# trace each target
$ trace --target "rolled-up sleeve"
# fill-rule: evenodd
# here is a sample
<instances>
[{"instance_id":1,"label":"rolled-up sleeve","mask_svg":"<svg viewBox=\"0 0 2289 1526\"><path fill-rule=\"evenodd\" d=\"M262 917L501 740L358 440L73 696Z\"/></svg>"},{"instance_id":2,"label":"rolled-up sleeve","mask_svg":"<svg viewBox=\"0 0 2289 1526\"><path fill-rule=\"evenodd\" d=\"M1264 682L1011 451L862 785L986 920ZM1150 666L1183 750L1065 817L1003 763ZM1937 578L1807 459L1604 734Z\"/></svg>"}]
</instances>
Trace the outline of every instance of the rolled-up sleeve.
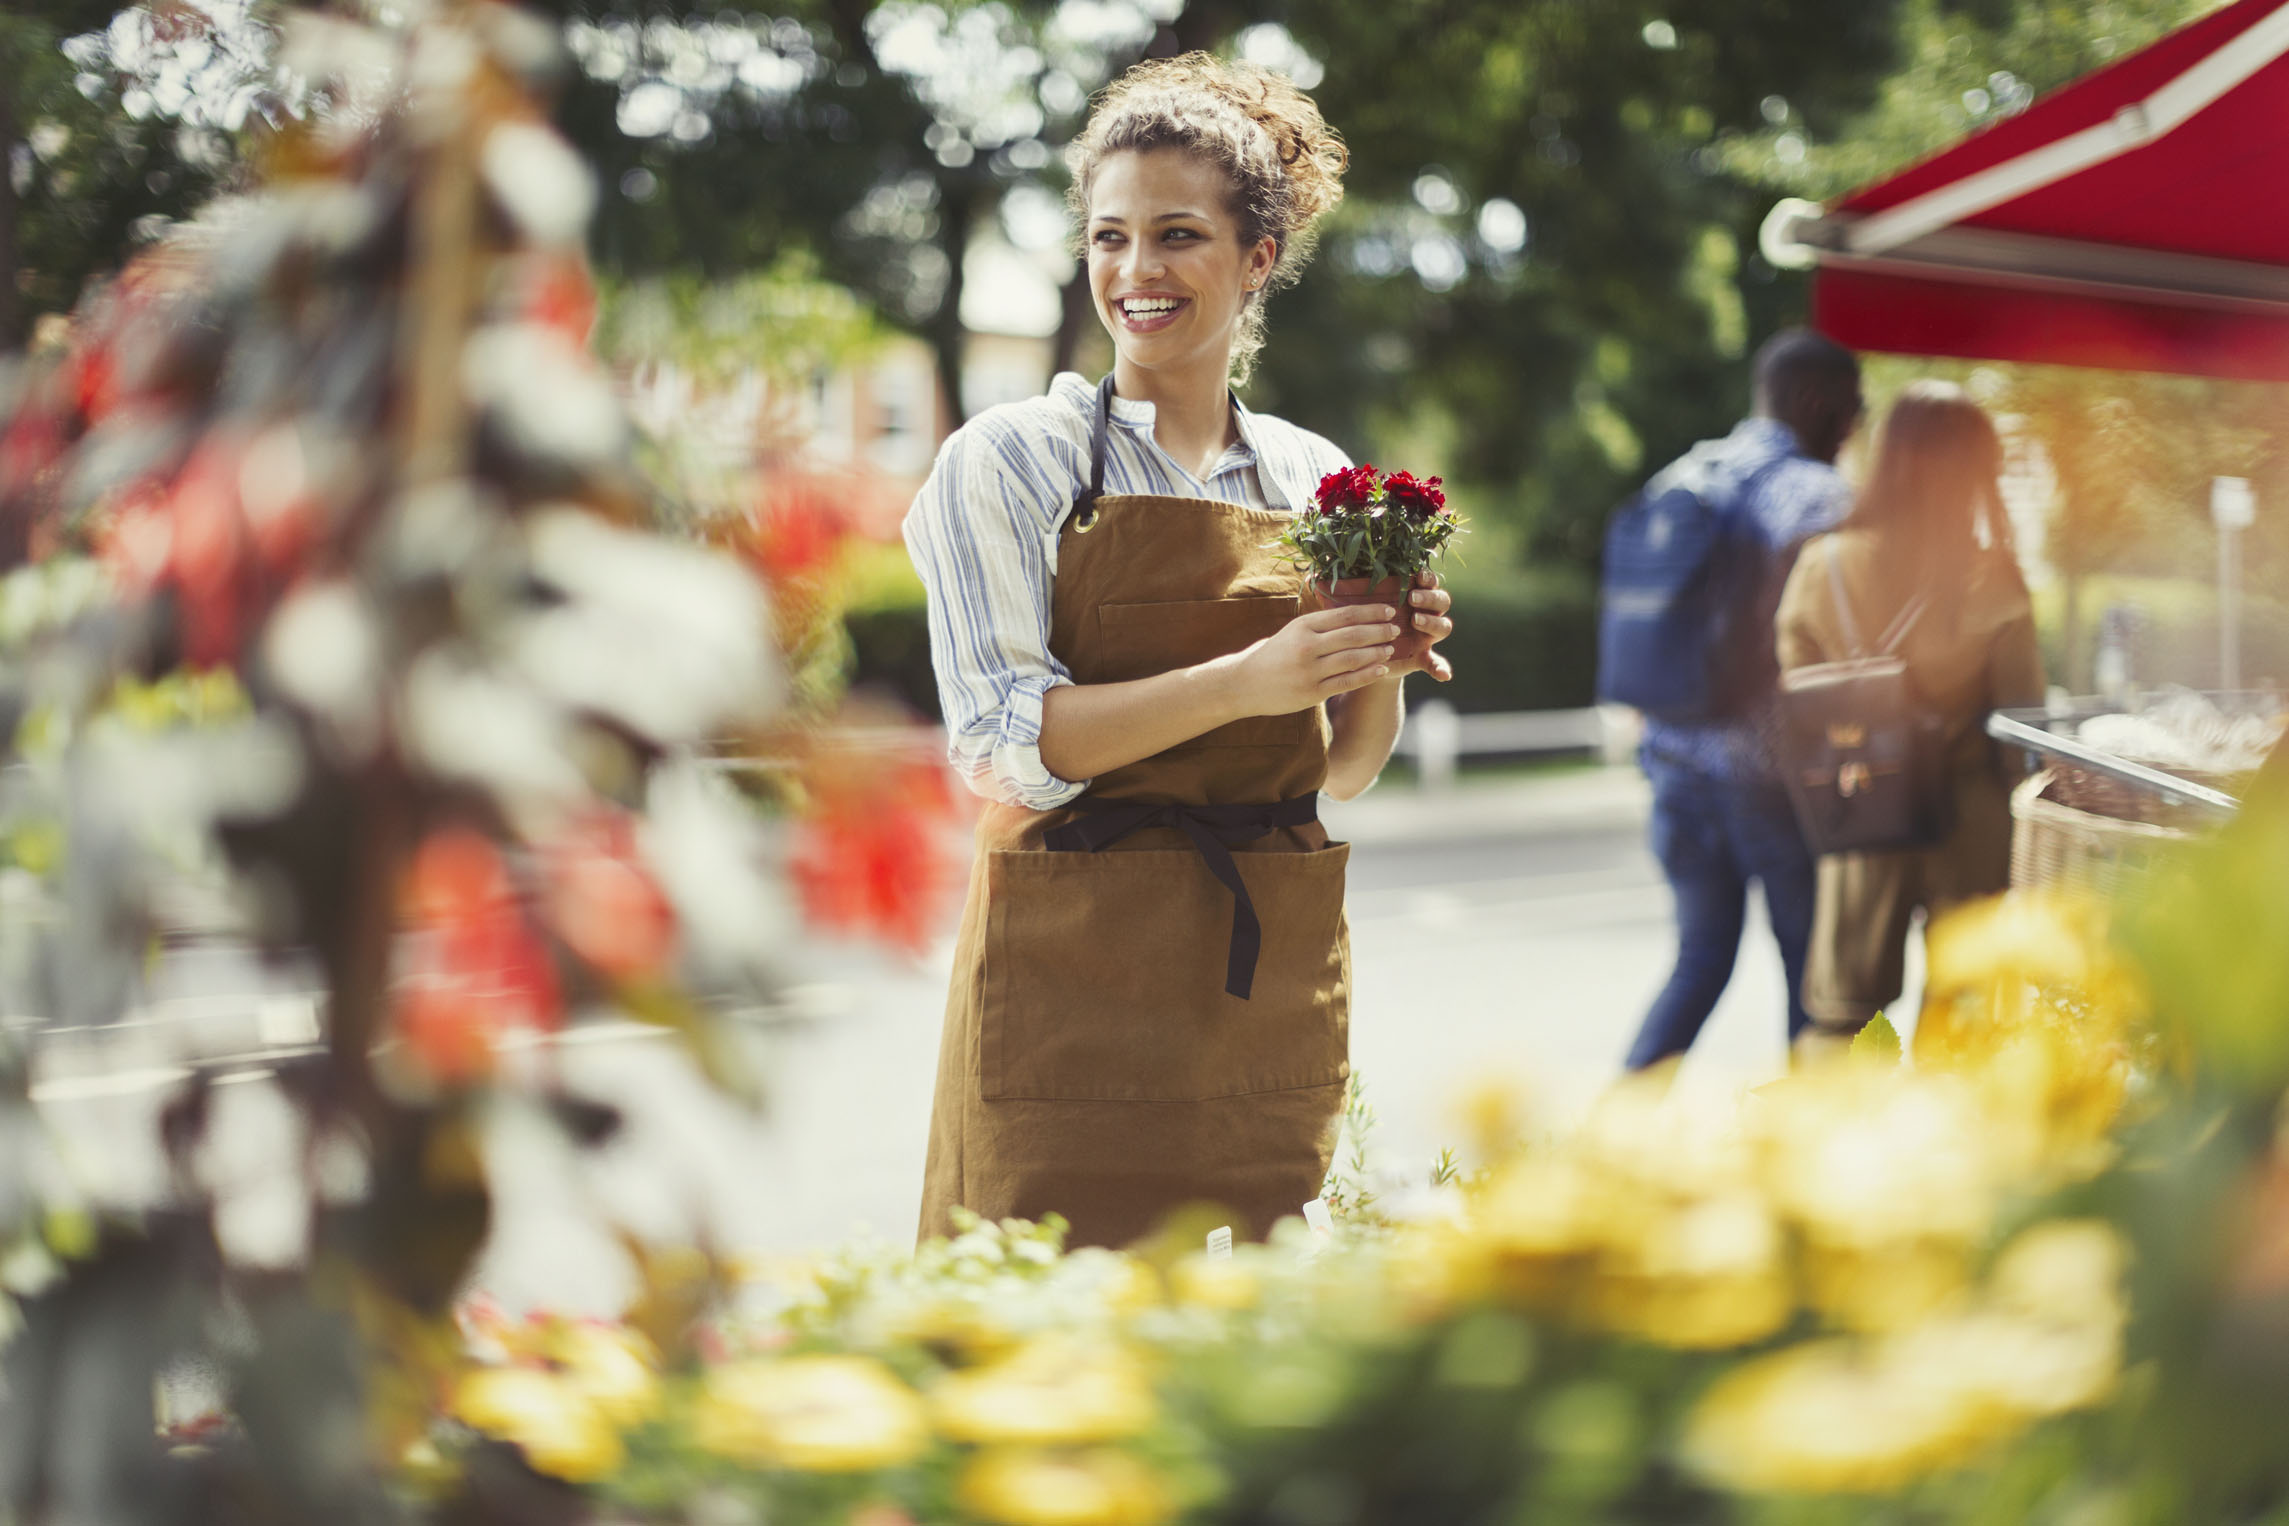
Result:
<instances>
[{"instance_id":1,"label":"rolled-up sleeve","mask_svg":"<svg viewBox=\"0 0 2289 1526\"><path fill-rule=\"evenodd\" d=\"M1068 497L1070 470L1060 457L1071 445L1050 433L996 416L996 409L948 439L903 525L909 554L926 590L933 665L949 742L949 759L974 791L987 798L1039 810L1051 809L1083 794L1088 782L1058 779L1042 763L1039 745L1046 693L1073 678L1048 649L1055 533Z\"/></svg>"}]
</instances>

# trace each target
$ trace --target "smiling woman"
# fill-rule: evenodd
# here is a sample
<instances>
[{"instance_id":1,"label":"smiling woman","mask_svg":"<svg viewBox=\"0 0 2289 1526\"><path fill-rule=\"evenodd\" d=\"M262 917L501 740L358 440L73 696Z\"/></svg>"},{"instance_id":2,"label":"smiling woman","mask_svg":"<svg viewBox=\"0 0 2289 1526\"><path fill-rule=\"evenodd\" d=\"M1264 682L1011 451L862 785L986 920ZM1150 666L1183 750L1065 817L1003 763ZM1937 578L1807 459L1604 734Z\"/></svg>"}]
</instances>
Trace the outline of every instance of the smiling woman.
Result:
<instances>
[{"instance_id":1,"label":"smiling woman","mask_svg":"<svg viewBox=\"0 0 2289 1526\"><path fill-rule=\"evenodd\" d=\"M1417 668L1445 677L1442 657L1394 658L1403 622L1433 642L1451 632L1447 594L1427 575L1401 606L1318 609L1276 545L1287 519L1347 457L1319 436L1240 406L1230 385L1262 342L1265 296L1301 272L1318 217L1339 200L1345 150L1308 97L1279 75L1195 55L1141 66L1106 91L1072 153L1073 197L1096 313L1114 341L1115 370L1098 385L1063 374L1044 398L988 410L948 441L905 526L929 598L933 656L955 761L989 804L954 965L925 1184L922 1233L947 1231L958 1207L992 1218L1065 1215L1077 1243L1122 1244L1187 1202L1217 1202L1236 1229L1259 1237L1318 1193L1347 1074L1348 954L1342 915L1345 852L1317 823L1318 794L1357 795L1384 766L1399 727L1401 675Z\"/></svg>"}]
</instances>

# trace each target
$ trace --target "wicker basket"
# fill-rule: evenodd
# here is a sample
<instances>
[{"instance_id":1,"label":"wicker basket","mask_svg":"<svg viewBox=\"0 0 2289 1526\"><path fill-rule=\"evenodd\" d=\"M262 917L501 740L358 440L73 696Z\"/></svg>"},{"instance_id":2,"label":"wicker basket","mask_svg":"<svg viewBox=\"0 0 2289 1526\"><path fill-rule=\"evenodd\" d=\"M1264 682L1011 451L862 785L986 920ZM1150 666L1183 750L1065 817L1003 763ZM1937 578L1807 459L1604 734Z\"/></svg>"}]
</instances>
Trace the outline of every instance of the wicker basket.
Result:
<instances>
[{"instance_id":1,"label":"wicker basket","mask_svg":"<svg viewBox=\"0 0 2289 1526\"><path fill-rule=\"evenodd\" d=\"M2051 786L2045 797L2057 805L2098 817L2170 827L2194 829L2215 824L2217 817L2202 807L2166 798L2149 789L2063 760L2050 765ZM2247 775L2213 773L2149 763L2149 767L2237 797L2246 786Z\"/></svg>"},{"instance_id":2,"label":"wicker basket","mask_svg":"<svg viewBox=\"0 0 2289 1526\"><path fill-rule=\"evenodd\" d=\"M2070 805L2058 797L2073 790L2053 769L2031 775L2014 791L2011 883L2014 888L2070 888L2109 898L2196 834L2187 827L2118 818Z\"/></svg>"}]
</instances>

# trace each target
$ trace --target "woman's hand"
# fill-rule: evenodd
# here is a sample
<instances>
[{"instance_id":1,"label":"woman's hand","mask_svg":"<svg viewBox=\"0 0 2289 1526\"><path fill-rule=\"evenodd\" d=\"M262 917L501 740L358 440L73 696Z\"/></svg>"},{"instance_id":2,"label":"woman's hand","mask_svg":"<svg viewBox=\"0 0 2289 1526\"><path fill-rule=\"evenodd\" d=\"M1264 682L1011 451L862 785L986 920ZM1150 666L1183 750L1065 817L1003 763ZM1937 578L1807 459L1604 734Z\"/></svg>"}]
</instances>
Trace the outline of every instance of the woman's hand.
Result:
<instances>
[{"instance_id":1,"label":"woman's hand","mask_svg":"<svg viewBox=\"0 0 2289 1526\"><path fill-rule=\"evenodd\" d=\"M1416 575L1415 586L1408 597L1412 629L1427 636L1433 647L1411 666L1427 673L1437 682L1444 683L1451 679L1453 671L1450 663L1435 650L1435 643L1442 641L1452 634L1455 625L1450 615L1453 597L1443 587L1438 576L1426 570Z\"/></svg>"},{"instance_id":2,"label":"woman's hand","mask_svg":"<svg viewBox=\"0 0 2289 1526\"><path fill-rule=\"evenodd\" d=\"M1388 605L1360 605L1321 610L1298 616L1276 633L1241 651L1232 661L1231 680L1240 715L1289 715L1389 677L1389 663L1399 631L1397 609Z\"/></svg>"}]
</instances>

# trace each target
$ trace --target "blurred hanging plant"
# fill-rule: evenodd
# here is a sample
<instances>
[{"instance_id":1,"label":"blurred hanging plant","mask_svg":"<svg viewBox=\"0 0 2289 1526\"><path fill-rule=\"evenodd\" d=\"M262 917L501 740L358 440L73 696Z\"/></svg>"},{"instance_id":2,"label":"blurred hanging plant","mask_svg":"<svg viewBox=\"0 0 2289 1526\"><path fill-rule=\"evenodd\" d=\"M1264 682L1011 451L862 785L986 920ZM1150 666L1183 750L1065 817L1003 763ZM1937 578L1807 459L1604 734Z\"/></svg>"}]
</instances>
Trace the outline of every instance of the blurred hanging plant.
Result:
<instances>
[{"instance_id":1,"label":"blurred hanging plant","mask_svg":"<svg viewBox=\"0 0 2289 1526\"><path fill-rule=\"evenodd\" d=\"M456 0L401 22L340 11L287 16L288 50L313 91L313 111L273 144L271 186L188 227L119 276L17 380L0 413L0 523L36 561L0 582L0 736L15 739L0 805L13 860L0 959L11 1011L75 1023L111 1021L133 1001L154 943L178 924L181 874L200 867L218 888L209 910L270 951L313 960L325 995L320 1052L277 1059L276 1084L302 1115L302 1279L230 1271L201 1157L211 1078L198 1069L165 1114L172 1194L143 1222L87 1221L24 1150L0 1152L0 1239L44 1246L39 1273L12 1277L25 1330L0 1360L0 1515L30 1520L211 1521L220 1506L251 1520L387 1520L435 1389L459 1363L447 1312L492 1216L475 1115L491 1090L532 1090L580 1141L609 1136L610 1113L501 1052L597 1014L625 1012L671 1024L724 1081L737 1081L727 1015L770 998L780 930L770 834L694 749L785 730L784 607L832 557L832 528L770 521L752 558L660 539L611 384L583 350L595 309L580 246L595 191L587 169L546 124L546 95L562 69L554 27L512 6ZM423 1476L459 1520L553 1517L563 1454L528 1447ZM178 1456L156 1439L150 1397L159 1374L188 1359L223 1373L223 1424ZM513 1384L463 1397L470 1421L525 1413L548 1397ZM30 1132L25 1051L9 1048L0 1128ZM611 1358L566 1336L567 1369Z\"/></svg>"}]
</instances>

